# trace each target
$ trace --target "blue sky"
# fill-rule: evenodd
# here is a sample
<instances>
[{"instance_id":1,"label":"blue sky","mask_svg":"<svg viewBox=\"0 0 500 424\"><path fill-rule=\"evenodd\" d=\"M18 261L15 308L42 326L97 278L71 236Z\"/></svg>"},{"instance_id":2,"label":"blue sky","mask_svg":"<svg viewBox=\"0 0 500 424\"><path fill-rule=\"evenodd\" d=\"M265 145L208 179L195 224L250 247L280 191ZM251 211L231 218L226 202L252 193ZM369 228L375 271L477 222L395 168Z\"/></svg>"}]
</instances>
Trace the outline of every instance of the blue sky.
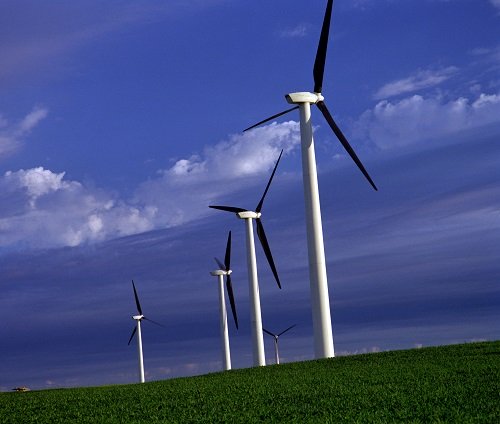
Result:
<instances>
[{"instance_id":1,"label":"blue sky","mask_svg":"<svg viewBox=\"0 0 500 424\"><path fill-rule=\"evenodd\" d=\"M313 358L313 348L297 115L292 113L269 125L244 134L240 130L287 107L284 93L312 90L312 69L325 2L298 1L171 1L45 2L10 0L0 3L0 264L1 273L0 391L21 385L42 388L137 382L136 348L126 344L133 327L134 300L130 279L135 280L145 314L167 327L143 326L146 380L213 372L221 368L217 294L213 256L223 256L228 229L233 230L233 281L241 330L229 323L233 367L252 366L243 222L206 206L216 203L255 208L281 148L285 152L263 209L263 219L284 289L278 290L259 246L257 250L264 326L277 333L295 323L299 324L279 341L282 362ZM351 162L317 111L313 115L336 354L346 354L500 338L500 243L500 2L496 0L335 0L323 92L330 109L380 189L374 192ZM273 362L272 338L266 339L266 357Z\"/></svg>"}]
</instances>

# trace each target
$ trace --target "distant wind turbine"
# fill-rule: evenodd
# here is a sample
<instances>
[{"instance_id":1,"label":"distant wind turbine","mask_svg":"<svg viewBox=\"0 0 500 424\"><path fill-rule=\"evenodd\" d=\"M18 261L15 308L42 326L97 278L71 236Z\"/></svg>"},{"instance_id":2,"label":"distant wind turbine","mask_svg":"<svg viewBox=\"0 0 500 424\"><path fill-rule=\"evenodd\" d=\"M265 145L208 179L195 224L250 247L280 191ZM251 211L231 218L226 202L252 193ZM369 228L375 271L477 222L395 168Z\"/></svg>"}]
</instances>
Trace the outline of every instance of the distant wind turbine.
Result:
<instances>
[{"instance_id":1,"label":"distant wind turbine","mask_svg":"<svg viewBox=\"0 0 500 424\"><path fill-rule=\"evenodd\" d=\"M227 313L224 292L224 276L226 276L226 287L236 328L238 329L238 322L232 286L231 279L232 270L230 268L231 246L231 231L229 231L226 248L224 263L223 265L217 258L214 258L220 269L211 272L210 275L218 277L220 311L220 325L222 348L223 370L231 370L231 362L227 321Z\"/></svg>"},{"instance_id":2,"label":"distant wind turbine","mask_svg":"<svg viewBox=\"0 0 500 424\"><path fill-rule=\"evenodd\" d=\"M279 337L288 331L296 326L296 324L294 324L283 331L277 334L275 334L269 331L264 328L263 329L264 332L274 338L275 356L276 365L280 363L279 358L278 341Z\"/></svg>"},{"instance_id":3,"label":"distant wind turbine","mask_svg":"<svg viewBox=\"0 0 500 424\"><path fill-rule=\"evenodd\" d=\"M141 321L146 320L162 327L163 325L148 318L144 316L142 310L136 289L133 279L132 282L134 295L137 308L138 314L132 317L136 322L136 326L133 330L128 342L129 346L135 334L137 333L138 358L139 364L139 371L140 383L144 383L145 381L143 354L142 344Z\"/></svg>"},{"instance_id":4,"label":"distant wind turbine","mask_svg":"<svg viewBox=\"0 0 500 424\"><path fill-rule=\"evenodd\" d=\"M313 320L315 352L317 358L334 357L334 350L325 257L318 185L310 105L315 104L321 112L334 133L344 148L374 189L378 190L373 181L331 115L321 95L328 42L333 0L328 0L313 70L314 92L298 92L285 95L287 102L296 106L267 118L243 131L246 131L299 108L300 114L301 144L304 193L305 200L311 299Z\"/></svg>"},{"instance_id":5,"label":"distant wind turbine","mask_svg":"<svg viewBox=\"0 0 500 424\"><path fill-rule=\"evenodd\" d=\"M208 206L211 208L235 213L238 218L245 220L246 228L247 263L248 267L249 289L251 320L253 347L253 356L254 366L265 366L265 356L263 336L260 300L255 250L255 246L253 228L253 220L256 220L257 234L279 288L282 288L261 219L261 211L265 197L268 191L283 152L282 150L276 163L261 199L254 211L232 206Z\"/></svg>"}]
</instances>

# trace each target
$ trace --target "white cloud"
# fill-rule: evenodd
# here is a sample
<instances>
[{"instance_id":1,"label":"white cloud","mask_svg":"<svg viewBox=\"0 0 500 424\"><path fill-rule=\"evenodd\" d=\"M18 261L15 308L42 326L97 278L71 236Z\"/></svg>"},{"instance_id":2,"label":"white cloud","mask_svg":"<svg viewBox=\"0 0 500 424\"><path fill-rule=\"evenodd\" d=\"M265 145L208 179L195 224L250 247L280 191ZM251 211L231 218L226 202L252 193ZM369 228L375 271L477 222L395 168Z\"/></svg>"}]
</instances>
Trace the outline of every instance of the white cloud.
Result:
<instances>
[{"instance_id":1,"label":"white cloud","mask_svg":"<svg viewBox=\"0 0 500 424\"><path fill-rule=\"evenodd\" d=\"M35 127L48 115L48 110L45 108L37 106L20 121L12 124L4 117L0 114L0 158L13 153L21 146L24 139L31 131Z\"/></svg>"},{"instance_id":2,"label":"white cloud","mask_svg":"<svg viewBox=\"0 0 500 424\"><path fill-rule=\"evenodd\" d=\"M381 101L372 109L365 111L356 122L354 130L354 138L370 139L381 149L407 145L464 130L474 128L493 123L500 122L500 94L486 94L482 93L474 100L462 98L446 102L437 97L427 98L418 95L414 95L392 103L386 100Z\"/></svg>"},{"instance_id":3,"label":"white cloud","mask_svg":"<svg viewBox=\"0 0 500 424\"><path fill-rule=\"evenodd\" d=\"M42 167L7 172L0 179L0 247L18 246L25 247L75 246L85 243L145 232L157 228L175 226L203 216L209 213L208 204L219 196L230 196L234 191L254 184L253 177L258 176L255 182L265 184L266 177L260 178L273 167L281 149L288 153L299 144L299 125L295 121L280 124L272 124L241 135L234 135L212 147L208 147L199 155L177 160L171 168L159 172L159 177L144 183L138 187L133 198L128 200L119 199L116 194L88 187L77 181L66 180L64 172L57 173ZM26 118L26 128L37 119Z\"/></svg>"},{"instance_id":4,"label":"white cloud","mask_svg":"<svg viewBox=\"0 0 500 424\"><path fill-rule=\"evenodd\" d=\"M7 171L4 177L7 183L19 188L26 189L27 194L28 194L31 207L34 208L35 204L37 198L46 194L57 190L70 188L71 184L79 184L75 182L62 182L65 173L56 174L41 167L28 170L20 170L14 173L11 171Z\"/></svg>"},{"instance_id":5,"label":"white cloud","mask_svg":"<svg viewBox=\"0 0 500 424\"><path fill-rule=\"evenodd\" d=\"M0 188L7 203L15 203L15 209L10 208L7 214L3 207L0 222L0 246L19 245L33 247L75 246L85 242L101 240L112 237L131 234L152 229L151 221L155 211L148 207L140 208L128 205L114 198L111 194L98 190L89 189L79 182L64 180L64 172L58 173L39 167L31 169L7 172L0 180Z\"/></svg>"},{"instance_id":6,"label":"white cloud","mask_svg":"<svg viewBox=\"0 0 500 424\"><path fill-rule=\"evenodd\" d=\"M452 66L438 70L419 70L414 75L388 83L383 86L375 93L374 98L378 100L399 95L402 94L412 92L435 86L447 80L457 72L458 68Z\"/></svg>"},{"instance_id":7,"label":"white cloud","mask_svg":"<svg viewBox=\"0 0 500 424\"><path fill-rule=\"evenodd\" d=\"M278 124L274 123L243 134L233 134L227 140L206 148L201 155L194 155L187 159L178 159L171 168L160 171L160 178L143 183L136 192L135 202L152 206L160 211L156 217L156 226L176 225L204 215L208 212L208 204L222 197L226 198L243 185L252 185L251 177L259 176L258 183L264 180L260 176L272 169L281 149L284 149L285 155L300 144L299 123L291 121Z\"/></svg>"},{"instance_id":8,"label":"white cloud","mask_svg":"<svg viewBox=\"0 0 500 424\"><path fill-rule=\"evenodd\" d=\"M230 136L229 140L220 142L213 146L206 147L202 157L195 155L190 158L177 161L173 167L165 171L165 175L178 178L184 182L205 179L208 175L215 180L236 178L258 174L268 170L272 167L281 149L289 152L300 143L299 124L293 120L279 124L273 123L242 134L234 134Z\"/></svg>"}]
</instances>

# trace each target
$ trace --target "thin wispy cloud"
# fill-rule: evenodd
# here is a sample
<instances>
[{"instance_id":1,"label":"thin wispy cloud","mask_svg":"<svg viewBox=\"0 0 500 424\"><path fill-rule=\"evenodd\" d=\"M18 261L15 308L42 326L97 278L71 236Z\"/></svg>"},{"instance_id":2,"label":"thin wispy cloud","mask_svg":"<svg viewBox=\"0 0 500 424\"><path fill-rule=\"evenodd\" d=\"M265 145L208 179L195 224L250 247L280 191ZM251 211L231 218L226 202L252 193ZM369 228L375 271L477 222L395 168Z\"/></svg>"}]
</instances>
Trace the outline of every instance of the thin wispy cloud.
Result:
<instances>
[{"instance_id":1,"label":"thin wispy cloud","mask_svg":"<svg viewBox=\"0 0 500 424\"><path fill-rule=\"evenodd\" d=\"M25 139L30 133L41 121L47 117L48 113L48 109L40 106L35 106L32 111L19 121L11 123L4 117L0 114L0 159L3 157L13 153L21 147Z\"/></svg>"},{"instance_id":2,"label":"thin wispy cloud","mask_svg":"<svg viewBox=\"0 0 500 424\"><path fill-rule=\"evenodd\" d=\"M122 27L131 20L125 8L122 16L110 16L109 10L102 10L92 16L88 13L83 13L77 4L72 7L68 5L55 13L50 5L46 8L38 9L38 5L30 4L31 13L10 15L7 9L0 20L6 33L0 45L2 52L0 60L0 77L5 78L26 72L32 72L47 63L51 64L54 60L85 44ZM7 19L11 22L1 22ZM72 21L72 26L66 23Z\"/></svg>"},{"instance_id":3,"label":"thin wispy cloud","mask_svg":"<svg viewBox=\"0 0 500 424\"><path fill-rule=\"evenodd\" d=\"M437 70L420 70L408 77L387 83L383 86L375 93L374 98L377 100L396 96L407 93L414 92L436 86L451 78L459 69L451 65L450 67Z\"/></svg>"},{"instance_id":4,"label":"thin wispy cloud","mask_svg":"<svg viewBox=\"0 0 500 424\"><path fill-rule=\"evenodd\" d=\"M499 10L500 13L500 0L489 0L492 5Z\"/></svg>"},{"instance_id":5,"label":"thin wispy cloud","mask_svg":"<svg viewBox=\"0 0 500 424\"><path fill-rule=\"evenodd\" d=\"M308 30L308 26L305 24L299 24L293 28L289 28L281 30L279 34L282 38L299 38L307 36Z\"/></svg>"},{"instance_id":6,"label":"thin wispy cloud","mask_svg":"<svg viewBox=\"0 0 500 424\"><path fill-rule=\"evenodd\" d=\"M36 2L26 1L24 7L18 3L16 8L9 5L9 1L0 3L0 26L4 30L0 42L0 78L4 79L28 72L33 72L46 64L52 66L55 61L84 46L125 30L136 25L149 24L154 21L181 13L197 13L205 8L217 5L222 0L212 0L208 2L195 1L188 3L175 1L160 3L149 0L143 0L127 4L120 4L118 8L115 4L92 1L83 6L77 2L70 2L63 5L47 4L40 5Z\"/></svg>"},{"instance_id":7,"label":"thin wispy cloud","mask_svg":"<svg viewBox=\"0 0 500 424\"><path fill-rule=\"evenodd\" d=\"M374 0L354 0L351 2L351 6L354 8L361 9L363 10L372 5L373 1Z\"/></svg>"},{"instance_id":8,"label":"thin wispy cloud","mask_svg":"<svg viewBox=\"0 0 500 424\"><path fill-rule=\"evenodd\" d=\"M500 85L500 77L499 73L500 67L500 45L495 45L497 46L485 48L485 47L475 49L470 52L479 66L486 65L486 68L482 71L486 74L491 74L490 85L494 85L496 86Z\"/></svg>"}]
</instances>

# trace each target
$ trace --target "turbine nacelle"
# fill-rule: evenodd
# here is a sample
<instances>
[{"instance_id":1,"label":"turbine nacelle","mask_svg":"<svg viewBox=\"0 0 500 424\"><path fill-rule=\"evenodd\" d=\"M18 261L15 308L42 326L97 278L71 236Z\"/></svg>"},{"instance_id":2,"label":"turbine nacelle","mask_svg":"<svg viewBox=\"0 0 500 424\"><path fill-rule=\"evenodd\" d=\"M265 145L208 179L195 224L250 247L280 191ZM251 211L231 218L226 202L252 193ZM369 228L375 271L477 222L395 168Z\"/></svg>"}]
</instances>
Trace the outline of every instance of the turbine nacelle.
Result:
<instances>
[{"instance_id":1,"label":"turbine nacelle","mask_svg":"<svg viewBox=\"0 0 500 424\"><path fill-rule=\"evenodd\" d=\"M328 0L326 8L315 60L313 68L314 87L312 92L299 92L287 94L285 97L288 103L296 105L296 106L267 118L243 130L246 131L261 125L299 108L299 105L307 103L316 105L332 130L348 154L368 181L375 191L378 189L346 138L336 123L324 102L324 98L321 93L323 88L323 80L328 43L332 9L333 5L333 0ZM310 142L303 142L307 147ZM303 124L301 121L301 129ZM311 160L315 161L315 157Z\"/></svg>"},{"instance_id":2,"label":"turbine nacelle","mask_svg":"<svg viewBox=\"0 0 500 424\"><path fill-rule=\"evenodd\" d=\"M240 219L258 219L260 218L262 214L259 212L248 211L244 211L236 214Z\"/></svg>"},{"instance_id":3,"label":"turbine nacelle","mask_svg":"<svg viewBox=\"0 0 500 424\"><path fill-rule=\"evenodd\" d=\"M232 272L232 270L224 271L226 270L216 270L209 273L213 276L219 276L230 275Z\"/></svg>"},{"instance_id":4,"label":"turbine nacelle","mask_svg":"<svg viewBox=\"0 0 500 424\"><path fill-rule=\"evenodd\" d=\"M136 315L132 317L133 319L137 321L142 321L140 320L144 319L144 315Z\"/></svg>"},{"instance_id":5,"label":"turbine nacelle","mask_svg":"<svg viewBox=\"0 0 500 424\"><path fill-rule=\"evenodd\" d=\"M251 211L240 207L216 205L211 205L208 207L215 209L233 213L239 218L242 219L247 220L247 224L253 222L249 220L255 220L257 230L257 234L267 259L277 283L278 287L281 288L281 286L274 261L264 229L261 218L261 212L265 198L270 186L281 158L283 151L282 149L272 172L262 196L254 211ZM224 266L219 263L220 269L228 270L230 266ZM248 228L253 227L251 225L246 227ZM295 106L294 109L299 107Z\"/></svg>"},{"instance_id":6,"label":"turbine nacelle","mask_svg":"<svg viewBox=\"0 0 500 424\"><path fill-rule=\"evenodd\" d=\"M294 93L290 93L284 96L289 104L297 104L306 103L315 104L324 100L324 98L321 93L303 92L296 92Z\"/></svg>"},{"instance_id":7,"label":"turbine nacelle","mask_svg":"<svg viewBox=\"0 0 500 424\"><path fill-rule=\"evenodd\" d=\"M211 275L219 277L219 280L222 284L223 276L226 276L226 288L230 303L232 312L236 327L238 330L238 322L235 303L231 279L232 270L230 269L231 251L231 231L229 231L226 246L226 250L223 264L217 257L213 258L219 267L217 270L210 272ZM225 307L223 304L222 299L221 301L221 313L225 314ZM221 299L225 297L222 291L222 285L221 287ZM223 333L223 338L228 335L224 336L224 330Z\"/></svg>"}]
</instances>

